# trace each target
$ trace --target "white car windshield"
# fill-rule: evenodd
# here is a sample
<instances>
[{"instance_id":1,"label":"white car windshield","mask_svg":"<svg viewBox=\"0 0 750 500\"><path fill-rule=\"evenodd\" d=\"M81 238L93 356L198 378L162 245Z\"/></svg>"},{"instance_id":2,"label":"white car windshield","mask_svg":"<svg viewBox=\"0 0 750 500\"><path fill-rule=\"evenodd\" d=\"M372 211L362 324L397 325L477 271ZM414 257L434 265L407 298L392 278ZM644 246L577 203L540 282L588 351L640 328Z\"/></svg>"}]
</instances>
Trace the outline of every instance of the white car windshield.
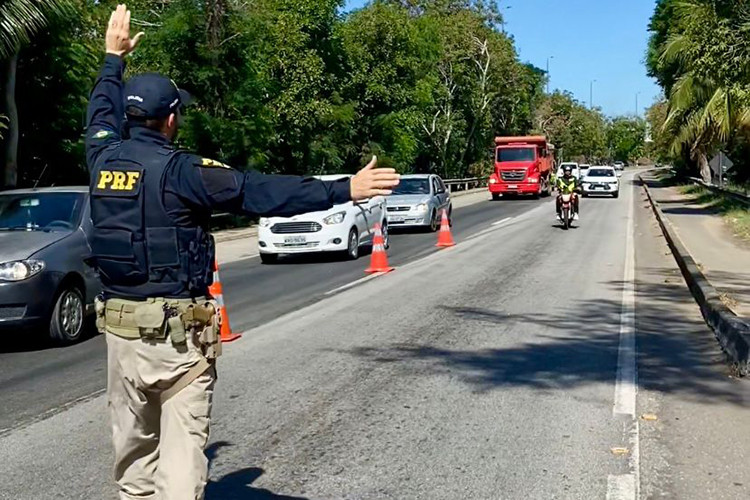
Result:
<instances>
[{"instance_id":1,"label":"white car windshield","mask_svg":"<svg viewBox=\"0 0 750 500\"><path fill-rule=\"evenodd\" d=\"M394 188L393 195L407 195L426 194L430 194L430 189L429 180L425 178L401 178L399 185Z\"/></svg>"},{"instance_id":2,"label":"white car windshield","mask_svg":"<svg viewBox=\"0 0 750 500\"><path fill-rule=\"evenodd\" d=\"M614 171L607 169L600 169L594 168L588 170L587 175L589 177L615 177Z\"/></svg>"}]
</instances>

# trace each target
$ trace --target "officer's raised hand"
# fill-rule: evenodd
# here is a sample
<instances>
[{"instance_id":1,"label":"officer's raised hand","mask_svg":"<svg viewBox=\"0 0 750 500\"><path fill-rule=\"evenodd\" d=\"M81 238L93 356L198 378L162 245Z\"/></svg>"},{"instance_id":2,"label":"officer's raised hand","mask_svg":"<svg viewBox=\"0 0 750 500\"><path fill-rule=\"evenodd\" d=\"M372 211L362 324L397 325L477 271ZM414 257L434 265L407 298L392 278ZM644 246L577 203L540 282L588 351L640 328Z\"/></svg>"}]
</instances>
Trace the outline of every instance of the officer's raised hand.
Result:
<instances>
[{"instance_id":1,"label":"officer's raised hand","mask_svg":"<svg viewBox=\"0 0 750 500\"><path fill-rule=\"evenodd\" d=\"M135 49L144 33L140 32L131 39L130 34L130 26L131 12L127 8L125 4L119 4L116 9L111 15L108 25L106 35L106 52L120 57L124 57Z\"/></svg>"},{"instance_id":2,"label":"officer's raised hand","mask_svg":"<svg viewBox=\"0 0 750 500\"><path fill-rule=\"evenodd\" d=\"M377 168L377 157L374 155L371 161L351 179L351 197L353 201L357 201L381 195L390 195L393 188L399 184L400 175L393 168Z\"/></svg>"}]
</instances>

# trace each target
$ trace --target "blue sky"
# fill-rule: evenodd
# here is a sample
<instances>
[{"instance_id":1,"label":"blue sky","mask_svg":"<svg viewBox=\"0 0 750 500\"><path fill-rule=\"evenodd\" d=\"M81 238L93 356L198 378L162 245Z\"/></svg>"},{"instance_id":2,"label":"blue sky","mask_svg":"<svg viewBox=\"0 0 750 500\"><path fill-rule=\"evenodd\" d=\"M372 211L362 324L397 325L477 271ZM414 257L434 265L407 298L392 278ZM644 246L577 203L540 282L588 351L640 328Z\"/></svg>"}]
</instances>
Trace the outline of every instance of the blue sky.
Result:
<instances>
[{"instance_id":1,"label":"blue sky","mask_svg":"<svg viewBox=\"0 0 750 500\"><path fill-rule=\"evenodd\" d=\"M607 115L635 114L636 93L641 92L638 98L640 114L660 95L661 89L647 76L643 62L648 38L647 25L655 4L655 0L500 0L499 3L506 18L506 30L514 37L521 59L544 69L549 55L554 57L550 61L551 87L571 91L579 101L588 103L590 96L590 82L595 79L593 95L594 105L601 107ZM362 7L368 0L346 0L346 10Z\"/></svg>"}]
</instances>

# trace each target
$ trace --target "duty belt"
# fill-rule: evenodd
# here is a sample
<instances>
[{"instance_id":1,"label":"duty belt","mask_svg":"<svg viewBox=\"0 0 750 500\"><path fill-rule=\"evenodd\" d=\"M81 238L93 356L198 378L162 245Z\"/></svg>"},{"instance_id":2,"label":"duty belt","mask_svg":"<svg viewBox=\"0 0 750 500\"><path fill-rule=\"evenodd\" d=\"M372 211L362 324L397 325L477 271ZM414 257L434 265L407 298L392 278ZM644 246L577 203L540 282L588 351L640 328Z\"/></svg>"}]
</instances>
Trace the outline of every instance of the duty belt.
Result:
<instances>
[{"instance_id":1,"label":"duty belt","mask_svg":"<svg viewBox=\"0 0 750 500\"><path fill-rule=\"evenodd\" d=\"M203 356L200 362L179 379L171 388L163 392L161 396L162 403L188 385L214 364L215 359L221 355L220 320L215 301L203 298L185 299L147 298L143 302L124 299L109 299L105 301L97 298L95 302L97 317L96 323L99 331L128 339L142 339L148 341L166 341L167 336L176 347L185 346L188 340L188 335L194 339Z\"/></svg>"}]
</instances>

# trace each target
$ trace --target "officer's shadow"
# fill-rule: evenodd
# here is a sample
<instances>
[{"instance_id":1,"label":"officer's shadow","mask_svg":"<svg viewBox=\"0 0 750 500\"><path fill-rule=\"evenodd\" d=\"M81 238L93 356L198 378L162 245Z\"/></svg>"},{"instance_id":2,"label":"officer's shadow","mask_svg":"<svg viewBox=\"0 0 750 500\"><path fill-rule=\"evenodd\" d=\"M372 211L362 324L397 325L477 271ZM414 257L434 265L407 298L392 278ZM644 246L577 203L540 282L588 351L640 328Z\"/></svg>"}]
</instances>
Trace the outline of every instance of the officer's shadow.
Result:
<instances>
[{"instance_id":1,"label":"officer's shadow","mask_svg":"<svg viewBox=\"0 0 750 500\"><path fill-rule=\"evenodd\" d=\"M216 481L211 481L207 484L205 499L208 500L308 500L303 497L298 497L279 495L265 489L252 487L252 483L255 481L264 473L263 469L256 467L249 467L225 475ZM206 451L207 456L211 462L219 449L230 444L229 443L220 441L212 444Z\"/></svg>"}]
</instances>

